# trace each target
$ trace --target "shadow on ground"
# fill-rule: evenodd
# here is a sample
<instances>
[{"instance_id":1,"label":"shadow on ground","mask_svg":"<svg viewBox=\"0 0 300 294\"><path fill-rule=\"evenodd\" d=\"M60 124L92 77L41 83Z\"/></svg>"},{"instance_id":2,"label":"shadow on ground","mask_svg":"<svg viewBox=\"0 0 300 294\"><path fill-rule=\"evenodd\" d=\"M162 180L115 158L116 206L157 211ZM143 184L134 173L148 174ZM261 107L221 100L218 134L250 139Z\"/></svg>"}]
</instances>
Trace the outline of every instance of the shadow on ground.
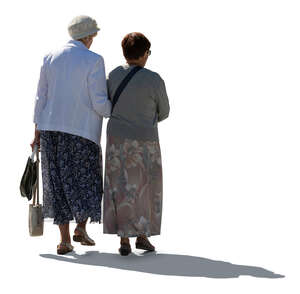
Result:
<instances>
[{"instance_id":1,"label":"shadow on ground","mask_svg":"<svg viewBox=\"0 0 300 294\"><path fill-rule=\"evenodd\" d=\"M41 257L72 263L113 268L154 274L195 277L218 278L236 278L240 276L250 276L258 278L283 278L284 276L259 267L232 264L228 262L212 260L195 256L167 254L161 254L154 252L149 252L139 255L133 253L126 257L120 256L119 254L105 253L101 253L98 251L88 251L84 254L80 255L74 252L69 253L66 255L62 256L51 254L40 254Z\"/></svg>"}]
</instances>

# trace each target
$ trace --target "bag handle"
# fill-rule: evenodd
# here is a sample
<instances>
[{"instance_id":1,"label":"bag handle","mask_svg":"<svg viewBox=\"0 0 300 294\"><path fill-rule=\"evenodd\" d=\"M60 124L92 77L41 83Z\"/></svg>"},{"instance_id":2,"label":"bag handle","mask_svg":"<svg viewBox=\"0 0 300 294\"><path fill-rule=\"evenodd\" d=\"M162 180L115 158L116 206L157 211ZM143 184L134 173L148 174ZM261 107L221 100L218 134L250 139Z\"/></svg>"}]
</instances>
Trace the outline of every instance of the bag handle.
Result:
<instances>
[{"instance_id":1,"label":"bag handle","mask_svg":"<svg viewBox=\"0 0 300 294\"><path fill-rule=\"evenodd\" d=\"M128 73L121 83L117 89L113 98L111 102L112 103L111 112L112 113L115 106L121 94L129 82L132 78L138 71L142 69L142 67L140 66L136 66Z\"/></svg>"},{"instance_id":2,"label":"bag handle","mask_svg":"<svg viewBox=\"0 0 300 294\"><path fill-rule=\"evenodd\" d=\"M31 157L32 162L34 160L34 156L36 155L38 151L38 147L37 144L35 144L33 150Z\"/></svg>"},{"instance_id":3,"label":"bag handle","mask_svg":"<svg viewBox=\"0 0 300 294\"><path fill-rule=\"evenodd\" d=\"M38 146L36 145L34 145L34 148L31 159L33 160L34 156L35 155L36 155L37 161L36 170L37 168L36 174L37 172L37 181L36 188L34 192L33 202L33 206L39 206L39 161L40 163L39 157L39 153Z\"/></svg>"}]
</instances>

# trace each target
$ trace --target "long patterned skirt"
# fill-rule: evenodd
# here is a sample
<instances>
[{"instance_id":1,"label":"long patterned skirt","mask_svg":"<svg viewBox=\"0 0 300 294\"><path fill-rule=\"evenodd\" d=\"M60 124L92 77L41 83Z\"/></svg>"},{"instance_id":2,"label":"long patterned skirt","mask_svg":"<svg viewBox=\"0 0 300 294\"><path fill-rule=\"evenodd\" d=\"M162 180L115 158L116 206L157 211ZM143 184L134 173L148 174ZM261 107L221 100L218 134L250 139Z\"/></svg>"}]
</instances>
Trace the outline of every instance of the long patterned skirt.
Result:
<instances>
[{"instance_id":1,"label":"long patterned skirt","mask_svg":"<svg viewBox=\"0 0 300 294\"><path fill-rule=\"evenodd\" d=\"M87 139L74 135L61 132L51 131L41 131L41 159L43 187L43 216L46 218L54 218L54 224L64 224L75 218L77 223L83 222L89 217L91 222L101 222L101 203L103 191L102 184L102 157L101 148L95 143Z\"/></svg>"},{"instance_id":2,"label":"long patterned skirt","mask_svg":"<svg viewBox=\"0 0 300 294\"><path fill-rule=\"evenodd\" d=\"M124 139L108 135L107 140L105 170L104 193L104 207L103 232L107 234L116 234L121 237L134 237L144 233L146 236L159 235L161 228L162 206L162 198L163 194L162 187L162 174L161 155L159 141L141 141L128 139Z\"/></svg>"}]
</instances>

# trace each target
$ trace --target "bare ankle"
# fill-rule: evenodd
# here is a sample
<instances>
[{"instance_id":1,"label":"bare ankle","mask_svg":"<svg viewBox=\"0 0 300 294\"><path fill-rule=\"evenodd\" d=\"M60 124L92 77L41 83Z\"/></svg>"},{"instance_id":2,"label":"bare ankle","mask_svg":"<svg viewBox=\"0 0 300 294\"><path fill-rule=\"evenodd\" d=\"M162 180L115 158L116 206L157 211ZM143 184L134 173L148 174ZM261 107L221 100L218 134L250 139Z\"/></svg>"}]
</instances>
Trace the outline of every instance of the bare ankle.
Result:
<instances>
[{"instance_id":1,"label":"bare ankle","mask_svg":"<svg viewBox=\"0 0 300 294\"><path fill-rule=\"evenodd\" d=\"M71 241L70 237L63 237L65 238L61 238L61 243L71 243Z\"/></svg>"},{"instance_id":2,"label":"bare ankle","mask_svg":"<svg viewBox=\"0 0 300 294\"><path fill-rule=\"evenodd\" d=\"M85 230L86 228L87 218L85 221L78 223L77 224L76 228L79 227Z\"/></svg>"},{"instance_id":3,"label":"bare ankle","mask_svg":"<svg viewBox=\"0 0 300 294\"><path fill-rule=\"evenodd\" d=\"M147 240L148 239L146 235L142 234L144 235L138 235L137 237L138 241L139 239L143 239Z\"/></svg>"},{"instance_id":4,"label":"bare ankle","mask_svg":"<svg viewBox=\"0 0 300 294\"><path fill-rule=\"evenodd\" d=\"M125 238L121 237L120 241L121 245L122 243L125 244L123 243L130 244L129 238Z\"/></svg>"},{"instance_id":5,"label":"bare ankle","mask_svg":"<svg viewBox=\"0 0 300 294\"><path fill-rule=\"evenodd\" d=\"M80 229L86 230L86 224L77 224L76 228L74 229L82 228Z\"/></svg>"}]
</instances>

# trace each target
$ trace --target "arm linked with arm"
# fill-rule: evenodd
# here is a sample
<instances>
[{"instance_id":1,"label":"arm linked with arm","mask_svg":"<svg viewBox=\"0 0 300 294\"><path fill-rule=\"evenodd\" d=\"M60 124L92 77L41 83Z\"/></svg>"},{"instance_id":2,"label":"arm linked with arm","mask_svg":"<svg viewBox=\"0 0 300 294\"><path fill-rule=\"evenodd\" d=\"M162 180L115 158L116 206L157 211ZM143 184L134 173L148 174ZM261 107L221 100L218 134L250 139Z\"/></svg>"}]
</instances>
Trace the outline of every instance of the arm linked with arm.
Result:
<instances>
[{"instance_id":1,"label":"arm linked with arm","mask_svg":"<svg viewBox=\"0 0 300 294\"><path fill-rule=\"evenodd\" d=\"M101 116L105 117L109 117L111 112L111 103L108 99L105 70L103 58L101 56L94 66L88 77L88 86L89 94L94 110Z\"/></svg>"}]
</instances>

